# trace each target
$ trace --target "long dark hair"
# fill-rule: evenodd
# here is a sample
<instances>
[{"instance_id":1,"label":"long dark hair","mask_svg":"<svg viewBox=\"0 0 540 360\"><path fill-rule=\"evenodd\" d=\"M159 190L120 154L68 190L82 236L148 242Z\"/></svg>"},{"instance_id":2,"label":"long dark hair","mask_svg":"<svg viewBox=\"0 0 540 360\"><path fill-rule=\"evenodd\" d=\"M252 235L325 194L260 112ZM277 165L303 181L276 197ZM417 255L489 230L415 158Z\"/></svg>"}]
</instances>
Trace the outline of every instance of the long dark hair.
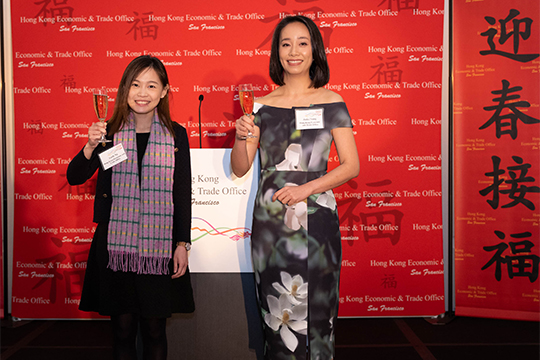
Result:
<instances>
[{"instance_id":1,"label":"long dark hair","mask_svg":"<svg viewBox=\"0 0 540 360\"><path fill-rule=\"evenodd\" d=\"M304 16L299 15L285 17L275 28L272 41L271 50L269 72L271 78L276 84L280 86L284 85L284 71L279 56L279 45L282 30L288 25L294 22L298 22L304 24L310 33L313 59L309 74L312 82L310 87L319 88L324 86L329 82L330 74L323 41L319 30L316 24L310 19Z\"/></svg>"},{"instance_id":2,"label":"long dark hair","mask_svg":"<svg viewBox=\"0 0 540 360\"><path fill-rule=\"evenodd\" d=\"M113 135L125 126L127 123L130 110L128 103L128 97L131 86L134 80L144 71L148 69L153 69L158 76L160 81L165 88L169 85L169 79L165 68L162 62L157 58L150 55L144 55L136 58L129 63L123 74L120 82L112 116L108 122L108 129L109 135ZM163 126L168 129L172 136L174 136L173 124L171 119L169 105L169 90L163 98L162 98L157 106L158 117Z\"/></svg>"}]
</instances>

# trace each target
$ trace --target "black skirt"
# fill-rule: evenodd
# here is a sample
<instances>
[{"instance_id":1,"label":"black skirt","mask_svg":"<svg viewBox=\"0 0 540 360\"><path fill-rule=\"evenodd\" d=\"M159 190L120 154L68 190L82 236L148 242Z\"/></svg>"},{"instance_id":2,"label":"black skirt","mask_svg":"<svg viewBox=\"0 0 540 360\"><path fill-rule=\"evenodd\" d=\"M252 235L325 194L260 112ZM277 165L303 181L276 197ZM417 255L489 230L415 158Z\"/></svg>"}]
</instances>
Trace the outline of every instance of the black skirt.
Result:
<instances>
[{"instance_id":1,"label":"black skirt","mask_svg":"<svg viewBox=\"0 0 540 360\"><path fill-rule=\"evenodd\" d=\"M173 280L170 275L148 275L129 272L113 271L107 267L108 261L107 240L108 224L98 224L91 246L89 254L79 309L83 311L97 312L102 315L109 316L130 313L136 313L145 318L155 317L160 318L170 317L172 313L190 313L194 311L193 293L190 278L189 267L183 276ZM173 263L171 259L169 266L172 275Z\"/></svg>"}]
</instances>

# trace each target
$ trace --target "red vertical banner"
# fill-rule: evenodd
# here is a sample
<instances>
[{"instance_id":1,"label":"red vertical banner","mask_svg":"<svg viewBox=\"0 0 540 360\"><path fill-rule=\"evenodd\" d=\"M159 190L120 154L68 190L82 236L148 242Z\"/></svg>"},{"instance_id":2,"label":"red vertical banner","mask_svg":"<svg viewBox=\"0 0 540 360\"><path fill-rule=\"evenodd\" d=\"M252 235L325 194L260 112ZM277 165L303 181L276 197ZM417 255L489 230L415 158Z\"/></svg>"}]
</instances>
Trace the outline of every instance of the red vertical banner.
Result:
<instances>
[{"instance_id":1,"label":"red vertical banner","mask_svg":"<svg viewBox=\"0 0 540 360\"><path fill-rule=\"evenodd\" d=\"M483 2L455 1L453 10L454 74L454 118L455 252L456 315L460 315L532 320L540 320L539 258L540 248L540 152L540 92L540 6L538 1L509 1L493 0Z\"/></svg>"},{"instance_id":2,"label":"red vertical banner","mask_svg":"<svg viewBox=\"0 0 540 360\"><path fill-rule=\"evenodd\" d=\"M65 178L67 163L85 144L88 128L96 119L91 102L92 88L105 86L108 90L111 114L121 75L128 62L141 54L153 54L163 61L168 70L172 94L171 111L174 120L186 127L193 147L216 148L230 148L234 141L234 122L241 115L237 85L252 82L256 97L264 96L276 88L268 74L271 37L276 24L285 16L300 14L312 18L322 32L331 71L330 83L325 87L342 95L352 117L361 165L361 176L335 190L342 227L343 260L340 316L428 316L444 313L444 295L441 204L441 93L443 18L443 1L347 0L266 1L263 7L258 0L173 2L61 0L34 2L12 2L15 121L15 200L13 295L13 315L22 318L72 318L95 316L77 311L89 246L96 226L91 222L95 183L91 180L82 186L69 187ZM200 94L204 96L200 130L198 114ZM330 155L330 169L337 165L338 159L334 149Z\"/></svg>"}]
</instances>

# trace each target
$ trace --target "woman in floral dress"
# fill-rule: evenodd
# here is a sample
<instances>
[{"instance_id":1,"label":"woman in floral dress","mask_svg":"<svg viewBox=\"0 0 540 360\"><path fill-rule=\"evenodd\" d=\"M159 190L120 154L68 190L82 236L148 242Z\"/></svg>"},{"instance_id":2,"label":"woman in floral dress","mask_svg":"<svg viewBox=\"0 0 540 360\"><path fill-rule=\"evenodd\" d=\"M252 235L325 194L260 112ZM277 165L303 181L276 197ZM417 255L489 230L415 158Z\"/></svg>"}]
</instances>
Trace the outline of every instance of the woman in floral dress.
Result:
<instances>
[{"instance_id":1,"label":"woman in floral dress","mask_svg":"<svg viewBox=\"0 0 540 360\"><path fill-rule=\"evenodd\" d=\"M324 88L329 80L329 71L321 35L312 20L302 16L284 18L274 32L270 61L270 77L280 87L255 103L255 116L242 116L236 123L236 139L231 155L232 169L237 176L242 176L250 170L259 145L261 168L260 181L254 209L252 241L252 257L265 333L265 359L332 359L334 355L334 325L336 320L339 300L339 279L341 260L341 241L336 204L332 189L357 176L359 171L359 162L349 114L341 96ZM341 163L327 174L327 161L333 140Z\"/></svg>"}]
</instances>

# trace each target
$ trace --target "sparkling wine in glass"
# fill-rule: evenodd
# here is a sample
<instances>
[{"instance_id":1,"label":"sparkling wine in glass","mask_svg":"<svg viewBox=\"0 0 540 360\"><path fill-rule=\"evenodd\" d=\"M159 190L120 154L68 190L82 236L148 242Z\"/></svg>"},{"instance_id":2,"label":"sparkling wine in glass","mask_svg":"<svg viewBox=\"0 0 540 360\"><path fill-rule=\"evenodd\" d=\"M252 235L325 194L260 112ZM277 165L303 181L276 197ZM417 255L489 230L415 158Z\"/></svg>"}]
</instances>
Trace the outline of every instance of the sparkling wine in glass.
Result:
<instances>
[{"instance_id":1,"label":"sparkling wine in glass","mask_svg":"<svg viewBox=\"0 0 540 360\"><path fill-rule=\"evenodd\" d=\"M93 90L93 102L94 108L96 115L101 122L104 122L106 118L108 109L108 97L107 92L105 88L97 88ZM106 142L111 142L111 140L106 139L105 134L102 134L100 141L104 147Z\"/></svg>"},{"instance_id":2,"label":"sparkling wine in glass","mask_svg":"<svg viewBox=\"0 0 540 360\"><path fill-rule=\"evenodd\" d=\"M251 116L253 112L254 100L254 96L252 86L251 84L241 84L239 87L239 98L241 107L245 116ZM247 137L256 138L250 131Z\"/></svg>"}]
</instances>

